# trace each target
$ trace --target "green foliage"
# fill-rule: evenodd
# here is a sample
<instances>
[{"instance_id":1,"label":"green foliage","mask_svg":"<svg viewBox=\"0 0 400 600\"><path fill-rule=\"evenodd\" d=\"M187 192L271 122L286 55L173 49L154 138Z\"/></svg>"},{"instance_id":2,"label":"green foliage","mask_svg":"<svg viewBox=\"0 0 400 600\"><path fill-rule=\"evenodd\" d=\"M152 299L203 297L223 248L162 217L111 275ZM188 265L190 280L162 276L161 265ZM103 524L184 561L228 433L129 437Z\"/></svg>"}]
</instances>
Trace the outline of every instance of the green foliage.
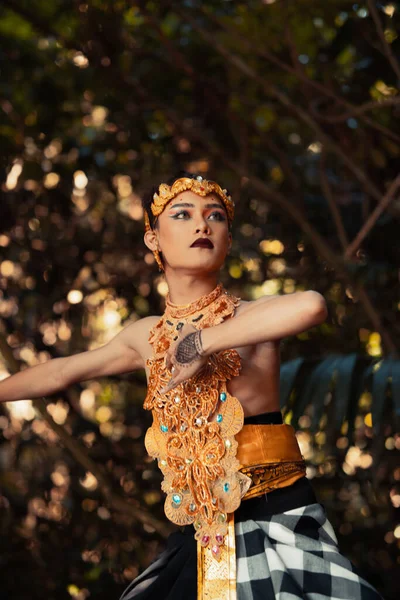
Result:
<instances>
[{"instance_id":1,"label":"green foliage","mask_svg":"<svg viewBox=\"0 0 400 600\"><path fill-rule=\"evenodd\" d=\"M349 253L345 254L398 175L399 45L399 3L351 3L343 1L251 2L107 2L103 0L78 3L8 0L0 6L2 77L0 136L2 179L0 249L0 327L4 373L15 359L25 366L99 346L131 320L162 312L165 286L143 241L141 196L149 186L181 168L204 173L230 190L236 201L233 247L220 278L232 292L250 301L263 295L316 289L328 300L329 318L325 324L284 341L282 349L281 399L286 421L297 426L314 484L340 536L341 547L389 600L398 597L398 583L393 575L398 564L400 487L398 417L400 413L398 242L399 201L390 201ZM38 403L0 406L1 557L8 573L26 573L26 579L9 577L4 592L18 599L115 597L163 546L165 534L159 471L149 461L142 443L150 417L141 410L146 387L144 372L78 384L48 400L47 412Z\"/></svg>"}]
</instances>

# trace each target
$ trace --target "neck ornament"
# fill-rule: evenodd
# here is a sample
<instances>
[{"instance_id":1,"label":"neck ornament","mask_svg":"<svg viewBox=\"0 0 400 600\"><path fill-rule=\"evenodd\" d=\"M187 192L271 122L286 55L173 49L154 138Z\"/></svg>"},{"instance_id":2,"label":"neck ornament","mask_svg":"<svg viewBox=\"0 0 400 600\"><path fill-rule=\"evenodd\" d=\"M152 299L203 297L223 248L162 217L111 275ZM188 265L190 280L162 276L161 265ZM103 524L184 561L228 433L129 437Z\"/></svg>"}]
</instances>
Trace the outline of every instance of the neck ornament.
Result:
<instances>
[{"instance_id":1,"label":"neck ornament","mask_svg":"<svg viewBox=\"0 0 400 600\"><path fill-rule=\"evenodd\" d=\"M175 305L167 296L165 312L150 333L149 341L153 347L153 356L147 361L150 371L148 392L143 407L153 412L153 425L146 431L145 444L148 454L157 460L164 477L161 487L166 494L164 509L168 519L180 526L194 524L195 538L202 547L207 549L216 560L220 559L228 533L228 515L238 508L251 483L251 479L239 471L240 463L236 456L238 444L234 437L243 427L243 409L238 399L227 392L227 381L239 374L241 366L239 353L232 349L212 354L204 368L198 373L165 394L158 392L170 379L170 372L163 363L165 354L169 347L178 337L179 330L187 322L199 329L219 324L226 318L232 318L241 299L228 293L221 283L213 291L186 305Z\"/></svg>"},{"instance_id":2,"label":"neck ornament","mask_svg":"<svg viewBox=\"0 0 400 600\"><path fill-rule=\"evenodd\" d=\"M198 299L190 303L183 305L172 303L168 293L166 300L166 312L170 318L187 318L201 310L206 308L220 296L224 293L224 289L222 283L219 283L210 293L202 296Z\"/></svg>"}]
</instances>

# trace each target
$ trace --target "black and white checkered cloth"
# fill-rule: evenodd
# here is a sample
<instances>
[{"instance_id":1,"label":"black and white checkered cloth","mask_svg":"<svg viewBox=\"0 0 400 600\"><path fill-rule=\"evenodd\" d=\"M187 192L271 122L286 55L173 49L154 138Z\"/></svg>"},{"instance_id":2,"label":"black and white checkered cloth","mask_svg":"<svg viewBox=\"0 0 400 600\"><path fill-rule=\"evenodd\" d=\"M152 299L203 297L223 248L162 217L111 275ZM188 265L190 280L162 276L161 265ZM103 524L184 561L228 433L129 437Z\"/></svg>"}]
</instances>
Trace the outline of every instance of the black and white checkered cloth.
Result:
<instances>
[{"instance_id":1,"label":"black and white checkered cloth","mask_svg":"<svg viewBox=\"0 0 400 600\"><path fill-rule=\"evenodd\" d=\"M261 521L248 520L235 524L237 563L237 592L238 600L258 600L270 598L277 600L296 600L305 598L309 600L377 600L382 598L373 587L355 573L354 568L349 560L339 553L336 536L323 508L320 504L314 503L280 513Z\"/></svg>"},{"instance_id":2,"label":"black and white checkered cloth","mask_svg":"<svg viewBox=\"0 0 400 600\"><path fill-rule=\"evenodd\" d=\"M377 591L356 573L352 563L339 553L336 536L321 503L312 503L277 514L257 516L235 522L237 566L237 600L383 600ZM119 600L197 600L196 543L189 527L186 532L180 531L172 534L168 541L168 546L145 571L132 581Z\"/></svg>"}]
</instances>

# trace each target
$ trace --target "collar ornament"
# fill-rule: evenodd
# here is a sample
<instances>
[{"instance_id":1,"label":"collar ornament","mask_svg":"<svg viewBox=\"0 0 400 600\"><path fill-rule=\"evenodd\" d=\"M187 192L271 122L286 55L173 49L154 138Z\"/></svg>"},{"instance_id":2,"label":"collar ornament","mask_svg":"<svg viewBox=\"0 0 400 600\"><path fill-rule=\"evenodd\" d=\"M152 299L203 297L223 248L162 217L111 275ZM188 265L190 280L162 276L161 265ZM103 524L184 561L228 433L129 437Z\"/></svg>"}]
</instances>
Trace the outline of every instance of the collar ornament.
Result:
<instances>
[{"instance_id":1,"label":"collar ornament","mask_svg":"<svg viewBox=\"0 0 400 600\"><path fill-rule=\"evenodd\" d=\"M166 384L171 374L163 363L166 350L177 338L179 329L187 322L199 329L216 325L233 316L240 299L228 293L221 283L212 292L187 305L174 305L167 296L165 312L150 332L149 341L153 346L153 356L146 361L150 369L149 386L143 408L153 411L153 425L146 431L145 446L148 454L157 460L164 477L161 488L167 494L164 507L167 518L174 523L181 526L192 524L196 530L195 539L205 548L211 548L212 556L219 560L228 530L228 515L236 510L251 484L251 478L239 471L241 464L236 457L238 444L234 436L243 428L243 409L238 399L227 392L227 381L239 374L241 366L240 357L236 350L231 349L212 354L201 371L165 394L160 394L158 390Z\"/></svg>"}]
</instances>

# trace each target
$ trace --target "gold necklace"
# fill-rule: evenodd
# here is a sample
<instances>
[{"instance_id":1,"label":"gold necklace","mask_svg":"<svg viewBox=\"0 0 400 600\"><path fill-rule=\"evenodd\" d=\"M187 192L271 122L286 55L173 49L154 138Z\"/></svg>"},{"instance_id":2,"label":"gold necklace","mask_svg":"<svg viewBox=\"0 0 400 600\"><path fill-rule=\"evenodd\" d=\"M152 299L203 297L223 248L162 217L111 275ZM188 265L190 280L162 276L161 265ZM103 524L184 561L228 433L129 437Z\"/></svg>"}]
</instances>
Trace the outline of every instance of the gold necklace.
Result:
<instances>
[{"instance_id":1,"label":"gold necklace","mask_svg":"<svg viewBox=\"0 0 400 600\"><path fill-rule=\"evenodd\" d=\"M175 305L167 298L165 312L150 333L149 341L153 346L153 357L146 361L150 369L149 386L143 408L153 411L153 425L146 431L145 444L148 454L157 460L164 477L161 487L166 494L164 509L168 519L180 526L193 524L196 531L195 538L205 548L211 548L212 554L218 561L228 528L227 517L239 507L242 498L251 484L251 479L239 471L240 464L236 457L238 443L234 437L243 427L243 409L239 401L227 391L227 381L239 374L241 366L240 357L236 350L231 349L212 354L201 371L165 394L159 392L170 377L170 373L163 364L165 354L171 344L178 336L179 329L187 322L199 329L216 325L233 316L240 299L228 293L221 283L212 292L187 305Z\"/></svg>"},{"instance_id":2,"label":"gold necklace","mask_svg":"<svg viewBox=\"0 0 400 600\"><path fill-rule=\"evenodd\" d=\"M224 291L222 283L219 283L210 293L202 296L198 299L185 305L182 305L171 303L169 293L166 298L166 311L171 318L185 318L196 312L201 310L216 300Z\"/></svg>"}]
</instances>

